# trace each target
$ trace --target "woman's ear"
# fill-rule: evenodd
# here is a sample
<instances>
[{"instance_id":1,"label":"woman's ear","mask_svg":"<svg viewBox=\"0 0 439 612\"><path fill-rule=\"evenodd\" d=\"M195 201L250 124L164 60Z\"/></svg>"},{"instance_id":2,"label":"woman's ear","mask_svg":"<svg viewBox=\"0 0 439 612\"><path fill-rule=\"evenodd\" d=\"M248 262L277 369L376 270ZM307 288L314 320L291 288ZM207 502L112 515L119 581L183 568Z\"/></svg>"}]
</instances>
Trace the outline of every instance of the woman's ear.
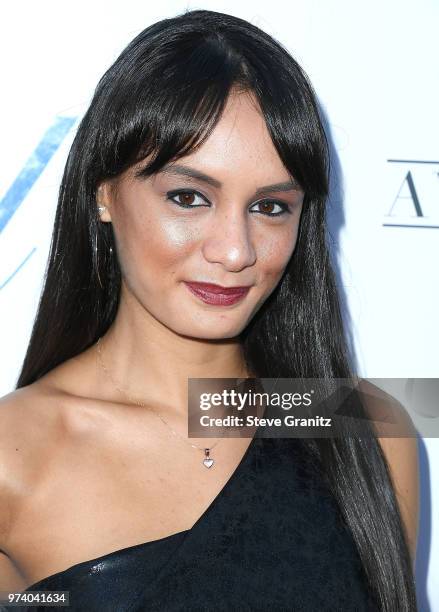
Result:
<instances>
[{"instance_id":1,"label":"woman's ear","mask_svg":"<svg viewBox=\"0 0 439 612\"><path fill-rule=\"evenodd\" d=\"M96 201L99 217L102 222L112 222L110 210L112 201L112 188L109 182L104 182L99 185L97 190Z\"/></svg>"}]
</instances>

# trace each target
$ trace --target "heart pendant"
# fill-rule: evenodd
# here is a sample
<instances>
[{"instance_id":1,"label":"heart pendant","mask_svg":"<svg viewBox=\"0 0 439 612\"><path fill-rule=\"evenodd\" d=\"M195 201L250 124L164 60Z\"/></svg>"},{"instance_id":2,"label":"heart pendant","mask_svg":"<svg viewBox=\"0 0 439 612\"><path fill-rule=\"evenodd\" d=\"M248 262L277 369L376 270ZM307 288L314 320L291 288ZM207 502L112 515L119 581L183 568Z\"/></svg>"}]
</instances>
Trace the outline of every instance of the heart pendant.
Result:
<instances>
[{"instance_id":1,"label":"heart pendant","mask_svg":"<svg viewBox=\"0 0 439 612\"><path fill-rule=\"evenodd\" d=\"M204 463L205 467L209 468L213 465L214 461L212 458L208 458L203 460L203 465Z\"/></svg>"}]
</instances>

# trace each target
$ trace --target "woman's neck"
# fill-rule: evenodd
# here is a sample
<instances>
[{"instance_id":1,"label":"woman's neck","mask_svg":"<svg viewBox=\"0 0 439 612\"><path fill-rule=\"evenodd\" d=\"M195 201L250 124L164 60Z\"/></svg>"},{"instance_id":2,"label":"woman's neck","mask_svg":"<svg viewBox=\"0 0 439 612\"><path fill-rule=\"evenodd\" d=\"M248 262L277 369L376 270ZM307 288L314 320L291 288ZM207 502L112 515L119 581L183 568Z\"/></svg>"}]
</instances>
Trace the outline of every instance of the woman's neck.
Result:
<instances>
[{"instance_id":1,"label":"woman's neck","mask_svg":"<svg viewBox=\"0 0 439 612\"><path fill-rule=\"evenodd\" d=\"M127 318L119 316L100 341L100 354L105 367L111 375L112 381L132 396L155 405L168 405L187 414L188 378L243 378L251 376L244 359L243 348L239 339L209 340L180 336L151 317L142 320L143 325L139 327Z\"/></svg>"}]
</instances>

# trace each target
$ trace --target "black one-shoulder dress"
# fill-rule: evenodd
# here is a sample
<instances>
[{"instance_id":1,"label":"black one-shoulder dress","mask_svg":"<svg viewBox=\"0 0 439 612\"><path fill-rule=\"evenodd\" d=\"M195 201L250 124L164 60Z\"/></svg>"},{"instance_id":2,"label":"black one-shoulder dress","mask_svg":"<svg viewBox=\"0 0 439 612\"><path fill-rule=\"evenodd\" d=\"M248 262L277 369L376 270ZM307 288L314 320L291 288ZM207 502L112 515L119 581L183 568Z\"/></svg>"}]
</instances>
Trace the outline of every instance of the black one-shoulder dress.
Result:
<instances>
[{"instance_id":1,"label":"black one-shoulder dress","mask_svg":"<svg viewBox=\"0 0 439 612\"><path fill-rule=\"evenodd\" d=\"M306 451L302 440L297 438L267 438L254 436L238 466L219 494L191 529L157 540L128 547L75 565L32 584L24 592L39 590L69 590L70 604L69 608L33 607L5 608L11 610L71 610L84 612L195 611L225 612L238 611L357 612L378 610L351 534L343 520L334 498L327 487L315 461Z\"/></svg>"}]
</instances>

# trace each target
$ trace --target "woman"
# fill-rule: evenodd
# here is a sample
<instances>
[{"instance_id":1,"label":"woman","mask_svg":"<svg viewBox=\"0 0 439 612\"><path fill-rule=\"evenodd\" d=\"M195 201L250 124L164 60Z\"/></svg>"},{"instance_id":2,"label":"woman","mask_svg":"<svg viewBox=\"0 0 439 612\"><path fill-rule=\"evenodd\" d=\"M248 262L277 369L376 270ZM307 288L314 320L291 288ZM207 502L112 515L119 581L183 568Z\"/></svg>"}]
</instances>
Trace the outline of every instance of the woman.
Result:
<instances>
[{"instance_id":1,"label":"woman","mask_svg":"<svg viewBox=\"0 0 439 612\"><path fill-rule=\"evenodd\" d=\"M351 377L337 295L325 239L325 201L328 191L328 148L311 85L301 68L278 42L248 22L222 13L197 10L153 24L136 37L102 77L72 145L62 182L45 285L17 389L2 400L2 503L1 510L2 590L68 590L73 610L416 610L412 568L416 537L415 441L366 438L296 439L217 438L205 453L206 440L187 437L187 378L294 377Z\"/></svg>"}]
</instances>

